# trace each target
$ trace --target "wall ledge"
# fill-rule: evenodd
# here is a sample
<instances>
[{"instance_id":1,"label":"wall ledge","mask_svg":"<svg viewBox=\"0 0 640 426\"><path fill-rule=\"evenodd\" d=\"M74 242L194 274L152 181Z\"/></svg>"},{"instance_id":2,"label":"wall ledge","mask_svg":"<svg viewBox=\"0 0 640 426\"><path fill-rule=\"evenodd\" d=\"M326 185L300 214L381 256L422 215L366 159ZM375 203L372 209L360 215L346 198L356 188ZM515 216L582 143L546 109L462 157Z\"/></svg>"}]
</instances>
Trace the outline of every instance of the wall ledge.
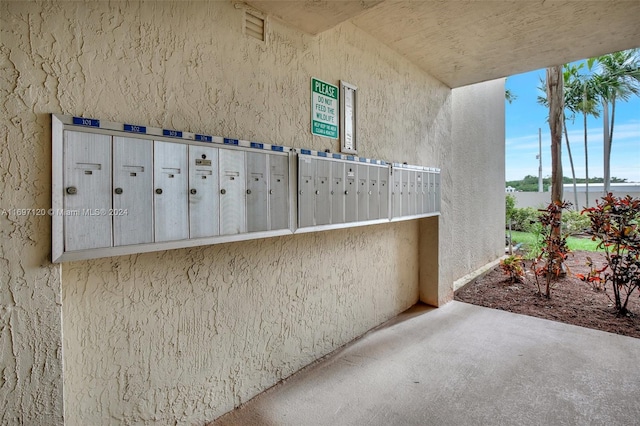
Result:
<instances>
[{"instance_id":1,"label":"wall ledge","mask_svg":"<svg viewBox=\"0 0 640 426\"><path fill-rule=\"evenodd\" d=\"M491 262L486 264L478 269L460 278L453 283L453 291L455 292L461 289L473 281L481 277L486 274L499 264L501 260L507 257L507 255L500 257Z\"/></svg>"}]
</instances>

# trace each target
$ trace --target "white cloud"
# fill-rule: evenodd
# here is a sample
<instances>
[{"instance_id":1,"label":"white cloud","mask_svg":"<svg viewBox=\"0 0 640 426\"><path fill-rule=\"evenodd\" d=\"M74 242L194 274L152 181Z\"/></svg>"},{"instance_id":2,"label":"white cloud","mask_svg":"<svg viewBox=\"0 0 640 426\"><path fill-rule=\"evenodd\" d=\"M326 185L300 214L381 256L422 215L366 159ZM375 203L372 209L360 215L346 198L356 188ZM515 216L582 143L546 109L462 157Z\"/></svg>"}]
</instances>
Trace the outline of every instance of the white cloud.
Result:
<instances>
[{"instance_id":1,"label":"white cloud","mask_svg":"<svg viewBox=\"0 0 640 426\"><path fill-rule=\"evenodd\" d=\"M620 178L626 178L630 181L640 181L640 120L633 119L614 125L611 165L611 175ZM538 175L538 162L536 158L539 148L538 133L510 137L505 140L506 158L506 170L507 180L520 179L526 175ZM603 176L603 133L602 126L590 126L588 130L589 162L589 177ZM569 127L568 133L577 176L584 176L584 134L579 122ZM542 143L543 173L550 174L550 139L548 131L542 133ZM563 171L566 176L570 176L571 170L569 165L568 154L563 135Z\"/></svg>"}]
</instances>

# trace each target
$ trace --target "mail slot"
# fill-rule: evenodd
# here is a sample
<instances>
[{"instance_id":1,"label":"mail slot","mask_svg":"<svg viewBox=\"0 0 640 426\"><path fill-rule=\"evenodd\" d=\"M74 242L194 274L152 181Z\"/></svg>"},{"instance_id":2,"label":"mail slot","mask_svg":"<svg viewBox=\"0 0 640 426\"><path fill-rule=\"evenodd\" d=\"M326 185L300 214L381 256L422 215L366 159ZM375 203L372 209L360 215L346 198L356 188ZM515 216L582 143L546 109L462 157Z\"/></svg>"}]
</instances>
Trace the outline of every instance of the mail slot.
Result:
<instances>
[{"instance_id":1,"label":"mail slot","mask_svg":"<svg viewBox=\"0 0 640 426\"><path fill-rule=\"evenodd\" d=\"M370 166L368 170L368 210L369 220L374 220L380 218L380 195L379 176L379 172L381 168L377 166Z\"/></svg>"},{"instance_id":2,"label":"mail slot","mask_svg":"<svg viewBox=\"0 0 640 426\"><path fill-rule=\"evenodd\" d=\"M242 233L246 232L246 180L245 153L239 150L223 149L219 149L219 156L220 215L220 235L228 235Z\"/></svg>"},{"instance_id":3,"label":"mail slot","mask_svg":"<svg viewBox=\"0 0 640 426\"><path fill-rule=\"evenodd\" d=\"M410 190L409 185L410 175L410 171L406 169L402 169L400 172L402 177L401 198L401 216L409 216L410 213L409 208L409 202Z\"/></svg>"},{"instance_id":4,"label":"mail slot","mask_svg":"<svg viewBox=\"0 0 640 426\"><path fill-rule=\"evenodd\" d=\"M425 208L425 199L426 195L425 190L425 181L428 181L428 177L423 170L417 172L417 193L418 193L416 205L417 214L425 214L428 212Z\"/></svg>"},{"instance_id":5,"label":"mail slot","mask_svg":"<svg viewBox=\"0 0 640 426\"><path fill-rule=\"evenodd\" d=\"M332 163L331 182L331 206L332 210L331 217L331 224L337 224L344 223L345 219L345 162L337 161Z\"/></svg>"},{"instance_id":6,"label":"mail slot","mask_svg":"<svg viewBox=\"0 0 640 426\"><path fill-rule=\"evenodd\" d=\"M331 223L331 174L330 176L331 166L330 162L326 160L314 159L316 163L315 190L314 194L315 198L314 202L315 206L315 225L325 225Z\"/></svg>"},{"instance_id":7,"label":"mail slot","mask_svg":"<svg viewBox=\"0 0 640 426\"><path fill-rule=\"evenodd\" d=\"M414 200L415 203L414 208L414 215L418 215L422 214L422 170L414 170L414 177L415 187L414 191L415 195Z\"/></svg>"},{"instance_id":8,"label":"mail slot","mask_svg":"<svg viewBox=\"0 0 640 426\"><path fill-rule=\"evenodd\" d=\"M358 202L357 200L358 221L367 221L369 218L368 209L369 211L369 184L368 180L369 166L365 164L360 164L357 166L358 174L358 186L357 193Z\"/></svg>"},{"instance_id":9,"label":"mail slot","mask_svg":"<svg viewBox=\"0 0 640 426\"><path fill-rule=\"evenodd\" d=\"M312 159L306 156L299 156L298 165L298 227L308 227L314 225L315 182L316 164Z\"/></svg>"},{"instance_id":10,"label":"mail slot","mask_svg":"<svg viewBox=\"0 0 640 426\"><path fill-rule=\"evenodd\" d=\"M390 214L389 207L390 194L389 179L389 173L390 169L388 167L384 167L379 169L378 173L379 177L380 211L380 218L389 218Z\"/></svg>"},{"instance_id":11,"label":"mail slot","mask_svg":"<svg viewBox=\"0 0 640 426\"><path fill-rule=\"evenodd\" d=\"M116 212L126 212L126 214L113 215L113 234L114 246L149 243L153 242L154 238L153 219L153 141L149 140L125 137L113 137L113 206Z\"/></svg>"},{"instance_id":12,"label":"mail slot","mask_svg":"<svg viewBox=\"0 0 640 426\"><path fill-rule=\"evenodd\" d=\"M269 155L269 166L270 170L269 183L269 213L270 224L269 229L274 230L289 228L289 160L288 156L280 155Z\"/></svg>"},{"instance_id":13,"label":"mail slot","mask_svg":"<svg viewBox=\"0 0 640 426\"><path fill-rule=\"evenodd\" d=\"M190 145L189 150L189 231L190 238L201 238L219 235L219 193L218 152L217 148L195 145Z\"/></svg>"},{"instance_id":14,"label":"mail slot","mask_svg":"<svg viewBox=\"0 0 640 426\"><path fill-rule=\"evenodd\" d=\"M64 221L64 245L66 251L110 247L112 243L112 220L109 212L112 207L112 172L111 149L111 136L71 131L64 131L63 154L64 169L63 184L64 189L63 198L65 212Z\"/></svg>"},{"instance_id":15,"label":"mail slot","mask_svg":"<svg viewBox=\"0 0 640 426\"><path fill-rule=\"evenodd\" d=\"M357 164L347 163L345 165L345 221L346 223L358 221L358 208L357 204L358 200L357 195L358 188L357 171Z\"/></svg>"},{"instance_id":16,"label":"mail slot","mask_svg":"<svg viewBox=\"0 0 640 426\"><path fill-rule=\"evenodd\" d=\"M394 167L392 170L393 175L392 176L393 181L392 196L392 217L402 217L402 170Z\"/></svg>"},{"instance_id":17,"label":"mail slot","mask_svg":"<svg viewBox=\"0 0 640 426\"><path fill-rule=\"evenodd\" d=\"M160 141L154 141L154 225L156 242L187 239L189 235L188 200L187 196L188 186L187 145L183 144Z\"/></svg>"},{"instance_id":18,"label":"mail slot","mask_svg":"<svg viewBox=\"0 0 640 426\"><path fill-rule=\"evenodd\" d=\"M435 180L434 206L435 204L434 211L436 212L440 212L441 206L441 176L439 171L436 171L433 175L433 176Z\"/></svg>"},{"instance_id":19,"label":"mail slot","mask_svg":"<svg viewBox=\"0 0 640 426\"><path fill-rule=\"evenodd\" d=\"M246 152L246 158L247 180L247 232L268 231L268 167L267 163L268 155L261 152Z\"/></svg>"},{"instance_id":20,"label":"mail slot","mask_svg":"<svg viewBox=\"0 0 640 426\"><path fill-rule=\"evenodd\" d=\"M417 194L416 189L417 171L413 170L407 170L408 174L408 188L409 186L408 195L408 215L411 216L416 215Z\"/></svg>"}]
</instances>

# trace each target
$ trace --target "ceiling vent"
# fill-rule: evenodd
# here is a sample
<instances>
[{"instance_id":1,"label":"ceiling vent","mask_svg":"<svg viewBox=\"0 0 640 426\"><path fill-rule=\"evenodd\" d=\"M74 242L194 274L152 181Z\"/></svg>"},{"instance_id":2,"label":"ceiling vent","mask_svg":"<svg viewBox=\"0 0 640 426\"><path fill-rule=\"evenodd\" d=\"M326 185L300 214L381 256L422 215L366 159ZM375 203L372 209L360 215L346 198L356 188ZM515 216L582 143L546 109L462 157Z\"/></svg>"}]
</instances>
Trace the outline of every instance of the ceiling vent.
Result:
<instances>
[{"instance_id":1,"label":"ceiling vent","mask_svg":"<svg viewBox=\"0 0 640 426\"><path fill-rule=\"evenodd\" d=\"M251 11L245 10L245 34L260 41L265 42L265 19L257 14Z\"/></svg>"}]
</instances>

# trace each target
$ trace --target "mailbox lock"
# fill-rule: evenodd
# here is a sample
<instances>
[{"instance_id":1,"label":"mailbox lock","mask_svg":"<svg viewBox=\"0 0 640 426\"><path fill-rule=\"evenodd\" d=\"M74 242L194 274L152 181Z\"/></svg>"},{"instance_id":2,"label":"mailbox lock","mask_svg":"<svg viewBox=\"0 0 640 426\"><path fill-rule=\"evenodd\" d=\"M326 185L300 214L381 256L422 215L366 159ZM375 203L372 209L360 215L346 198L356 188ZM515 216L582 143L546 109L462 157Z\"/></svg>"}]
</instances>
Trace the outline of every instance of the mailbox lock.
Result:
<instances>
[{"instance_id":1,"label":"mailbox lock","mask_svg":"<svg viewBox=\"0 0 640 426\"><path fill-rule=\"evenodd\" d=\"M332 195L334 195L334 191L332 189L331 194Z\"/></svg>"},{"instance_id":2,"label":"mailbox lock","mask_svg":"<svg viewBox=\"0 0 640 426\"><path fill-rule=\"evenodd\" d=\"M344 194L345 192L345 195L348 195L349 191L348 193L348 190L345 190Z\"/></svg>"},{"instance_id":3,"label":"mailbox lock","mask_svg":"<svg viewBox=\"0 0 640 426\"><path fill-rule=\"evenodd\" d=\"M73 195L77 193L77 188L75 187L67 187L66 189L66 193L70 195Z\"/></svg>"},{"instance_id":4,"label":"mailbox lock","mask_svg":"<svg viewBox=\"0 0 640 426\"><path fill-rule=\"evenodd\" d=\"M372 195L372 191L370 191L369 190L368 195Z\"/></svg>"},{"instance_id":5,"label":"mailbox lock","mask_svg":"<svg viewBox=\"0 0 640 426\"><path fill-rule=\"evenodd\" d=\"M225 193L226 195L226 190L224 189L222 189L221 188L220 193L224 195Z\"/></svg>"},{"instance_id":6,"label":"mailbox lock","mask_svg":"<svg viewBox=\"0 0 640 426\"><path fill-rule=\"evenodd\" d=\"M269 190L269 194L273 194L273 190L271 190L273 189Z\"/></svg>"},{"instance_id":7,"label":"mailbox lock","mask_svg":"<svg viewBox=\"0 0 640 426\"><path fill-rule=\"evenodd\" d=\"M247 194L251 194L251 190L249 189L247 189L246 192Z\"/></svg>"},{"instance_id":8,"label":"mailbox lock","mask_svg":"<svg viewBox=\"0 0 640 426\"><path fill-rule=\"evenodd\" d=\"M195 188L191 188L193 189L190 189L190 194L194 195L198 192L197 191Z\"/></svg>"},{"instance_id":9,"label":"mailbox lock","mask_svg":"<svg viewBox=\"0 0 640 426\"><path fill-rule=\"evenodd\" d=\"M123 193L123 189L121 188L115 188L115 191L113 191L117 194L121 194Z\"/></svg>"},{"instance_id":10,"label":"mailbox lock","mask_svg":"<svg viewBox=\"0 0 640 426\"><path fill-rule=\"evenodd\" d=\"M319 189L318 191L317 189L315 192L316 195L319 195L320 193Z\"/></svg>"},{"instance_id":11,"label":"mailbox lock","mask_svg":"<svg viewBox=\"0 0 640 426\"><path fill-rule=\"evenodd\" d=\"M163 190L160 188L159 188L155 190L155 193L159 195L163 193Z\"/></svg>"}]
</instances>

